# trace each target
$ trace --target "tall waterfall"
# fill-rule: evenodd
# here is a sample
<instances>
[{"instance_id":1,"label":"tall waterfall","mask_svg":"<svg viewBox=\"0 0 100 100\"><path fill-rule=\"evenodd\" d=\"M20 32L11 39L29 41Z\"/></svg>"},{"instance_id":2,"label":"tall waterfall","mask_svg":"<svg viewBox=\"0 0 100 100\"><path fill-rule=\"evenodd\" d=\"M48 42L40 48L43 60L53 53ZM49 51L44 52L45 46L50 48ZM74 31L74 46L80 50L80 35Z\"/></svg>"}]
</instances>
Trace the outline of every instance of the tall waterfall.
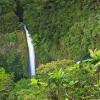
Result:
<instances>
[{"instance_id":1,"label":"tall waterfall","mask_svg":"<svg viewBox=\"0 0 100 100\"><path fill-rule=\"evenodd\" d=\"M29 64L31 75L32 76L36 75L35 74L35 54L34 47L32 41L32 39L30 35L26 26L25 24L24 27L24 28L26 36L28 46L29 58Z\"/></svg>"}]
</instances>

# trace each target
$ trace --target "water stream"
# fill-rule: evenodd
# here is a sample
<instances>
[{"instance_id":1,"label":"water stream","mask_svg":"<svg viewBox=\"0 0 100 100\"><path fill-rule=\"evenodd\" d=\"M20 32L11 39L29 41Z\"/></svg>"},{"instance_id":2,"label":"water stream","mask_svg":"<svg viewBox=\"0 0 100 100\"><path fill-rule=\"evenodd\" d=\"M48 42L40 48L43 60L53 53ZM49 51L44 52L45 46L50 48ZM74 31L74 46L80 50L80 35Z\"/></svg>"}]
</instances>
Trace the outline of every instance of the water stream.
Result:
<instances>
[{"instance_id":1,"label":"water stream","mask_svg":"<svg viewBox=\"0 0 100 100\"><path fill-rule=\"evenodd\" d=\"M32 76L36 75L35 74L35 54L34 47L32 41L32 39L30 35L26 26L25 24L24 27L24 28L27 41L28 47L29 61L29 65L31 77Z\"/></svg>"}]
</instances>

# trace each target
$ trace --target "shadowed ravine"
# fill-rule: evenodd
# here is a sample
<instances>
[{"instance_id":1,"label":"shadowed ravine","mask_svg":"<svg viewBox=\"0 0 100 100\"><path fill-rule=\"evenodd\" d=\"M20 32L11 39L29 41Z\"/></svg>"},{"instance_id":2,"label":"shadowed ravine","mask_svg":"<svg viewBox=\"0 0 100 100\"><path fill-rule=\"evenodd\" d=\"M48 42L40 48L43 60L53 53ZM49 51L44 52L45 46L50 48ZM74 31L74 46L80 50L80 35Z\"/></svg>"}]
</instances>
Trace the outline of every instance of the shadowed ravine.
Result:
<instances>
[{"instance_id":1,"label":"shadowed ravine","mask_svg":"<svg viewBox=\"0 0 100 100\"><path fill-rule=\"evenodd\" d=\"M20 23L22 24L24 28L24 32L26 37L28 48L28 66L29 64L30 73L29 73L31 76L35 75L35 56L34 47L32 43L32 39L25 24L23 22L23 16L24 10L22 5L20 1L21 0L15 0L16 5L16 9L15 14L16 14L18 18Z\"/></svg>"}]
</instances>

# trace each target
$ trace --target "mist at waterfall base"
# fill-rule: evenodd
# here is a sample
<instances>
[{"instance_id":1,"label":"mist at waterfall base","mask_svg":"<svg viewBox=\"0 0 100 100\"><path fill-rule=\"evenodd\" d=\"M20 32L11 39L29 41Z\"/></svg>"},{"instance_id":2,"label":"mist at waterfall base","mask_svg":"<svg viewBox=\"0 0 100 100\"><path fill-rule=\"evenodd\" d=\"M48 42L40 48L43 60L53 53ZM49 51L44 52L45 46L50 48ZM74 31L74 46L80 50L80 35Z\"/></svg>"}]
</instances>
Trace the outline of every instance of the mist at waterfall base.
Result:
<instances>
[{"instance_id":1,"label":"mist at waterfall base","mask_svg":"<svg viewBox=\"0 0 100 100\"><path fill-rule=\"evenodd\" d=\"M30 35L26 26L25 24L24 27L27 43L28 47L28 51L29 61L29 65L31 77L32 76L36 75L35 74L35 54L34 47L32 41L32 39Z\"/></svg>"}]
</instances>

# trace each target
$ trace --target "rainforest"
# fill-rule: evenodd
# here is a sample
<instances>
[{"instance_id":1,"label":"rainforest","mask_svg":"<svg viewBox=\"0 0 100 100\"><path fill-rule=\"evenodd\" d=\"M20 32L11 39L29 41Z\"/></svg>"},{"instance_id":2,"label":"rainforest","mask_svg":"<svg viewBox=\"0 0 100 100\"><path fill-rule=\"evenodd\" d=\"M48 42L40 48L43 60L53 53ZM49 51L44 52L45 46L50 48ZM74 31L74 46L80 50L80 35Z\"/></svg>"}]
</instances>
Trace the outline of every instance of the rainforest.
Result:
<instances>
[{"instance_id":1,"label":"rainforest","mask_svg":"<svg viewBox=\"0 0 100 100\"><path fill-rule=\"evenodd\" d=\"M0 0L0 100L100 100L100 0Z\"/></svg>"}]
</instances>

